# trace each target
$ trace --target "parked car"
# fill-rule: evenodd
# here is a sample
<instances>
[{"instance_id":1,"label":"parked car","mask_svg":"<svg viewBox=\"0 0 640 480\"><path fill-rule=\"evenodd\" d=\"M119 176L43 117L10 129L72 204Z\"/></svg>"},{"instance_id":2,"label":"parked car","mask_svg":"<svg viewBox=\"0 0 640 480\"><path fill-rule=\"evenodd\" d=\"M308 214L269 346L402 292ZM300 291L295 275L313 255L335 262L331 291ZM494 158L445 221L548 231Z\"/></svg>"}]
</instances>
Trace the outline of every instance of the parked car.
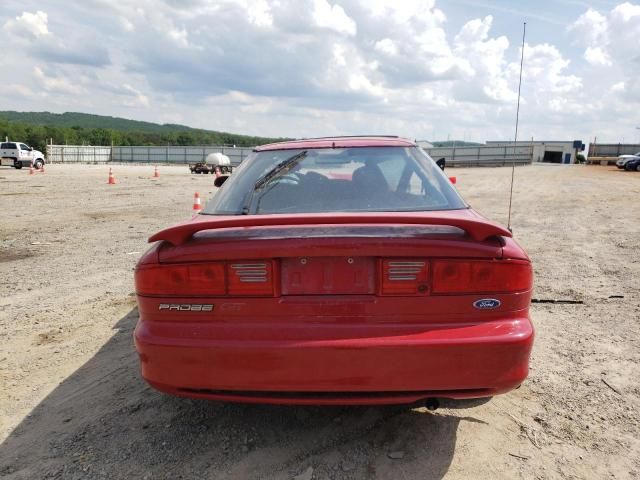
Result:
<instances>
[{"instance_id":1,"label":"parked car","mask_svg":"<svg viewBox=\"0 0 640 480\"><path fill-rule=\"evenodd\" d=\"M219 169L221 174L230 174L232 171L232 166L229 157L220 153L212 153L207 156L204 162L199 162L195 164L189 165L191 173L203 174L215 173L216 167Z\"/></svg>"},{"instance_id":2,"label":"parked car","mask_svg":"<svg viewBox=\"0 0 640 480\"><path fill-rule=\"evenodd\" d=\"M632 159L626 162L624 168L627 171L640 171L640 155L637 159Z\"/></svg>"},{"instance_id":3,"label":"parked car","mask_svg":"<svg viewBox=\"0 0 640 480\"><path fill-rule=\"evenodd\" d=\"M436 163L412 141L394 137L338 137L284 142L256 147L194 219L159 231L148 239L155 244L141 257L135 271L135 285L140 314L134 337L144 379L158 390L180 396L238 402L297 404L393 404L425 402L433 408L438 399L488 397L515 389L525 380L534 336L529 310L533 279L531 261L507 228L488 220L468 206Z\"/></svg>"},{"instance_id":4,"label":"parked car","mask_svg":"<svg viewBox=\"0 0 640 480\"><path fill-rule=\"evenodd\" d=\"M11 141L12 142L2 142L0 145L0 166L11 166L17 169L21 169L24 166L33 166L39 169L45 164L45 157L43 153L23 143Z\"/></svg>"},{"instance_id":5,"label":"parked car","mask_svg":"<svg viewBox=\"0 0 640 480\"><path fill-rule=\"evenodd\" d=\"M625 169L625 165L630 161L640 159L640 152L635 153L637 154L629 155L622 155L618 156L618 160L616 162L616 166L620 169Z\"/></svg>"}]
</instances>

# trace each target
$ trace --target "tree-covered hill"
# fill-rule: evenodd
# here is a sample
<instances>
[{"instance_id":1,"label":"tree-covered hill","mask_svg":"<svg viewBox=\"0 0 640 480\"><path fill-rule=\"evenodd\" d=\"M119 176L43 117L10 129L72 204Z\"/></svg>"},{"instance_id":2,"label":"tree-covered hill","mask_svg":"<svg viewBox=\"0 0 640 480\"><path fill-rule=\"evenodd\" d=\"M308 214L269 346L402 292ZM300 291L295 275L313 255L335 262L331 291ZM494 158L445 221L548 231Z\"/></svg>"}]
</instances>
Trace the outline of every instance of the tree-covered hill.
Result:
<instances>
[{"instance_id":1,"label":"tree-covered hill","mask_svg":"<svg viewBox=\"0 0 640 480\"><path fill-rule=\"evenodd\" d=\"M181 125L159 124L116 117L97 115L75 112L67 112L60 114L48 112L32 112L0 111L0 117L10 121L26 123L38 125L46 125L58 127L68 127L101 128L123 131L137 131L151 133L161 133L171 131L188 131L196 129Z\"/></svg>"},{"instance_id":2,"label":"tree-covered hill","mask_svg":"<svg viewBox=\"0 0 640 480\"><path fill-rule=\"evenodd\" d=\"M72 112L65 113L0 111L0 139L3 140L7 137L12 140L24 142L44 152L47 141L51 138L54 144L85 145L223 145L253 146L280 140L272 138L249 136L230 133L191 128L184 125L158 124L114 117Z\"/></svg>"}]
</instances>

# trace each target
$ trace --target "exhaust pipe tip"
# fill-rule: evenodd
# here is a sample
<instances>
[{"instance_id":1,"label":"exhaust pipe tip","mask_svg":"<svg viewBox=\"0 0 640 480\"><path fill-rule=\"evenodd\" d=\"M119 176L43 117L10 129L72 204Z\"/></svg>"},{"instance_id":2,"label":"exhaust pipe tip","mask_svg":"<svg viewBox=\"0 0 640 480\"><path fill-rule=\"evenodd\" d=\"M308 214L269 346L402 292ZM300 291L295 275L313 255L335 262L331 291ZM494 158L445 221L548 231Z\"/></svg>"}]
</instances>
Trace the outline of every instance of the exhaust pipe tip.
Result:
<instances>
[{"instance_id":1,"label":"exhaust pipe tip","mask_svg":"<svg viewBox=\"0 0 640 480\"><path fill-rule=\"evenodd\" d=\"M440 401L436 398L428 398L425 402L425 406L429 411L433 411L437 410L440 406Z\"/></svg>"}]
</instances>

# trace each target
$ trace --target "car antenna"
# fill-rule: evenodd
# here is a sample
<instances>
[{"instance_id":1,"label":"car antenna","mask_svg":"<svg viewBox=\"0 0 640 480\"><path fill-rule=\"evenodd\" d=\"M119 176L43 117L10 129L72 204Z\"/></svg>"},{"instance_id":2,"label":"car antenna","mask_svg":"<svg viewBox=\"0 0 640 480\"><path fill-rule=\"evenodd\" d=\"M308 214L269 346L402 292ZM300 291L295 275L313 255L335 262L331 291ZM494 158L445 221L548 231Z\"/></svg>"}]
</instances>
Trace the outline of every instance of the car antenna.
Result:
<instances>
[{"instance_id":1,"label":"car antenna","mask_svg":"<svg viewBox=\"0 0 640 480\"><path fill-rule=\"evenodd\" d=\"M526 21L523 24L523 32L521 54L521 60L520 67L518 91L516 115L514 142L514 157L512 160L512 165L511 180L509 200L508 217L507 227L509 231L512 231L511 224L511 218L512 202L515 167L515 154L517 146L519 116L520 102L522 78L526 30Z\"/></svg>"}]
</instances>

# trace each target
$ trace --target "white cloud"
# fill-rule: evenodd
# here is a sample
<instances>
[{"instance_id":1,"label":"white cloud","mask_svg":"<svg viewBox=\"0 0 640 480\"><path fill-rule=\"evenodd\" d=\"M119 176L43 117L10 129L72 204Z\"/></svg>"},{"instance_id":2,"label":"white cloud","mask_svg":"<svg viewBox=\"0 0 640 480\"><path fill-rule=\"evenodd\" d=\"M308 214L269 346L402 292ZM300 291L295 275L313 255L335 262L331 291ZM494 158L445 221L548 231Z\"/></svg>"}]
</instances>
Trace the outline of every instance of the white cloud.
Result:
<instances>
[{"instance_id":1,"label":"white cloud","mask_svg":"<svg viewBox=\"0 0 640 480\"><path fill-rule=\"evenodd\" d=\"M32 7L36 0L5 0L0 19L8 46L2 62L6 65L38 65L26 78L0 78L0 102L8 108L41 110L74 108L110 114L179 121L201 127L265 135L309 136L323 134L396 133L419 138L465 137L479 140L511 136L520 63L520 37L506 27L499 9L489 16L481 3L465 15L442 0L146 0L59 2L59 7L44 12ZM640 61L640 6L623 2L607 11L575 6L567 37L577 48L568 48L558 36L544 43L526 44L522 100L522 136L582 136L596 129L599 137L636 118L640 99L640 79L637 74ZM575 122L575 112L583 113L580 122Z\"/></svg>"},{"instance_id":2,"label":"white cloud","mask_svg":"<svg viewBox=\"0 0 640 480\"><path fill-rule=\"evenodd\" d=\"M623 81L615 83L611 87L611 91L616 92L623 92L625 88L625 82Z\"/></svg>"},{"instance_id":3,"label":"white cloud","mask_svg":"<svg viewBox=\"0 0 640 480\"><path fill-rule=\"evenodd\" d=\"M593 74L594 92L601 97L601 91L609 91L614 96L607 99L610 107L623 112L629 107L629 103L640 100L640 82L637 77L640 66L640 6L626 2L618 5L605 14L589 9L572 24L568 29L575 43L585 48L583 56L586 61L594 70Z\"/></svg>"},{"instance_id":4,"label":"white cloud","mask_svg":"<svg viewBox=\"0 0 640 480\"><path fill-rule=\"evenodd\" d=\"M255 2L248 11L249 15L249 21L253 24L260 27L268 27L272 26L273 22L273 18L270 7L266 0L259 0Z\"/></svg>"},{"instance_id":5,"label":"white cloud","mask_svg":"<svg viewBox=\"0 0 640 480\"><path fill-rule=\"evenodd\" d=\"M374 48L378 51L387 55L393 56L398 54L398 49L394 41L389 38L385 38L376 42Z\"/></svg>"},{"instance_id":6,"label":"white cloud","mask_svg":"<svg viewBox=\"0 0 640 480\"><path fill-rule=\"evenodd\" d=\"M373 84L369 78L365 74L361 73L355 73L350 75L348 84L350 89L354 91L363 91L370 95L377 96L382 96L384 92L382 88L378 85Z\"/></svg>"},{"instance_id":7,"label":"white cloud","mask_svg":"<svg viewBox=\"0 0 640 480\"><path fill-rule=\"evenodd\" d=\"M312 16L314 21L317 26L331 29L339 33L352 36L356 35L357 29L356 22L348 16L342 6L335 4L332 7L327 0L313 0L313 9Z\"/></svg>"},{"instance_id":8,"label":"white cloud","mask_svg":"<svg viewBox=\"0 0 640 480\"><path fill-rule=\"evenodd\" d=\"M82 88L75 84L69 79L62 76L55 76L50 74L46 74L40 67L36 66L33 69L33 75L38 85L47 92L51 93L66 94L77 94L82 93Z\"/></svg>"},{"instance_id":9,"label":"white cloud","mask_svg":"<svg viewBox=\"0 0 640 480\"><path fill-rule=\"evenodd\" d=\"M436 23L441 23L445 21L445 17L442 11L435 9L435 0L368 0L367 4L375 16L386 18L390 18L394 23L401 24L406 24L409 20L430 23L430 18Z\"/></svg>"},{"instance_id":10,"label":"white cloud","mask_svg":"<svg viewBox=\"0 0 640 480\"><path fill-rule=\"evenodd\" d=\"M124 84L123 87L126 92L132 97L133 101L125 101L125 106L138 106L149 107L150 104L149 97L143 94L137 89L128 84Z\"/></svg>"},{"instance_id":11,"label":"white cloud","mask_svg":"<svg viewBox=\"0 0 640 480\"><path fill-rule=\"evenodd\" d=\"M596 10L589 8L586 12L579 17L574 23L569 26L567 30L572 34L575 43L582 46L587 46L606 41L607 29L608 29L607 18Z\"/></svg>"},{"instance_id":12,"label":"white cloud","mask_svg":"<svg viewBox=\"0 0 640 480\"><path fill-rule=\"evenodd\" d=\"M5 32L10 35L15 35L23 37L27 37L36 38L49 33L48 26L48 14L39 10L34 13L26 12L14 19L8 20L4 25Z\"/></svg>"},{"instance_id":13,"label":"white cloud","mask_svg":"<svg viewBox=\"0 0 640 480\"><path fill-rule=\"evenodd\" d=\"M12 84L2 85L0 83L0 95L4 95L12 97L34 98L37 96L28 86L13 83Z\"/></svg>"},{"instance_id":14,"label":"white cloud","mask_svg":"<svg viewBox=\"0 0 640 480\"><path fill-rule=\"evenodd\" d=\"M597 47L587 47L584 53L584 57L587 62L593 65L610 66L612 63L608 55L603 48Z\"/></svg>"},{"instance_id":15,"label":"white cloud","mask_svg":"<svg viewBox=\"0 0 640 480\"><path fill-rule=\"evenodd\" d=\"M537 45L525 45L525 57L526 71L528 81L534 80L539 94L553 93L563 95L572 94L578 94L582 86L582 79L578 76L564 73L568 68L570 63L555 46L546 43Z\"/></svg>"},{"instance_id":16,"label":"white cloud","mask_svg":"<svg viewBox=\"0 0 640 480\"><path fill-rule=\"evenodd\" d=\"M636 5L626 2L615 7L612 11L612 17L624 23L628 23L634 20L638 20L640 16L640 5Z\"/></svg>"}]
</instances>

